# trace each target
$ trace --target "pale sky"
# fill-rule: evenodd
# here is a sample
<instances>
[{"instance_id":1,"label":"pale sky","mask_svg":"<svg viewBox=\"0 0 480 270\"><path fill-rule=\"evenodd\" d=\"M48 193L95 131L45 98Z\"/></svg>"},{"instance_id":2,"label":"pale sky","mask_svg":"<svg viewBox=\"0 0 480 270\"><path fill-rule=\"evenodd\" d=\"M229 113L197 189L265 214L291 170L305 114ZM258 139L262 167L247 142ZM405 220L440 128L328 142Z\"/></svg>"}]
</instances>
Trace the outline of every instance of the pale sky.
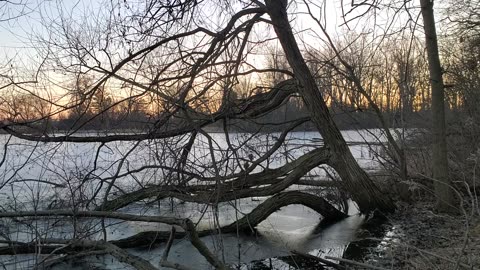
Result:
<instances>
[{"instance_id":1,"label":"pale sky","mask_svg":"<svg viewBox=\"0 0 480 270\"><path fill-rule=\"evenodd\" d=\"M26 1L27 5L11 5L0 14L2 20L20 14L24 15L8 21L0 21L0 69L6 60L14 59L13 66L35 69L42 60L36 56L36 52L32 47L31 38L36 35L46 35L48 27L41 24L46 22L58 20L62 12L64 17L82 20L104 16L107 11L101 8L102 2L110 0L16 0L17 3ZM314 33L321 33L318 27L307 13L302 1L297 1L298 5L292 5L289 10L298 13L292 22L299 44L307 43L311 46L320 46L322 42ZM343 22L340 1L327 1L327 5L317 9L311 4L313 14L322 19L322 23L326 23L327 29L333 39L342 39L343 35L352 35L345 26L339 27ZM370 31L383 34L385 27L379 27L385 20L393 18L392 12L388 13L382 13L375 17L365 18L351 22L347 25L352 29L359 32ZM403 19L396 19L396 27L403 24ZM344 1L346 12L351 1ZM315 4L324 2L322 1L305 0ZM348 18L352 18L357 15L353 12ZM377 26L373 29L374 21Z\"/></svg>"},{"instance_id":2,"label":"pale sky","mask_svg":"<svg viewBox=\"0 0 480 270\"><path fill-rule=\"evenodd\" d=\"M30 40L30 35L42 32L42 27L41 22L47 20L54 20L58 18L59 14L59 6L67 16L71 12L72 17L77 18L81 16L92 15L99 10L101 0L17 0L12 3L24 3L26 5L12 4L3 7L3 12L0 11L0 51L3 55L11 56L23 49L27 49L31 47ZM327 19L321 22L325 22L328 30L331 35L342 35L342 30L339 31L339 25L344 23L341 15L340 0L334 1L327 1L326 10L323 12L311 5L314 15L326 15ZM314 24L307 15L301 15L293 23L296 29L304 29L312 28L315 32L319 32ZM297 11L302 12L306 11L301 1L298 1L297 8L292 8ZM16 17L20 14L26 14L10 21L1 21L7 18ZM364 27L353 22L348 25L354 28ZM378 23L385 19L385 15L378 16ZM324 1L308 1L314 3L321 3ZM307 37L304 33L301 37L305 38ZM348 4L345 10L348 11ZM350 15L352 18L355 14Z\"/></svg>"},{"instance_id":3,"label":"pale sky","mask_svg":"<svg viewBox=\"0 0 480 270\"><path fill-rule=\"evenodd\" d=\"M99 1L95 0L12 0L11 3L3 6L3 12L0 11L0 54L8 59L18 55L26 55L32 57L35 53L32 49L34 45L30 42L33 36L45 34L45 27L41 24L51 20L58 20L62 11L66 14L72 13L73 17L90 15L98 9Z\"/></svg>"}]
</instances>

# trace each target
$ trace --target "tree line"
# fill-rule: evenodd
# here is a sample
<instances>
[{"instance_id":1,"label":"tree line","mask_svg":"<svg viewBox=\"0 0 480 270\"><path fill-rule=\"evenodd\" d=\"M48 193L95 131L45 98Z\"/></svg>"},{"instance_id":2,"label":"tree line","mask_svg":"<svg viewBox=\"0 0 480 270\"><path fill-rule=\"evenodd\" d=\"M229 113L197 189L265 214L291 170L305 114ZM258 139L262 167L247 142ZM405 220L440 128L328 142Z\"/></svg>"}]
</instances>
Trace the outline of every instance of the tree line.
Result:
<instances>
[{"instance_id":1,"label":"tree line","mask_svg":"<svg viewBox=\"0 0 480 270\"><path fill-rule=\"evenodd\" d=\"M339 68L340 64L329 48L310 49L306 51L306 61L333 115L342 129L355 128L378 128L378 116L373 112L372 105L364 95L371 97L374 104L377 104L388 123L388 127L420 127L428 124L430 112L431 94L429 87L428 65L421 37L404 35L395 36L378 44L368 43L365 37L350 42L342 54L351 65L367 92L362 94ZM140 129L152 124L155 118L163 112L162 103L153 94L145 94L131 97L123 93L117 94L119 86L106 84L91 92L96 80L92 75L76 75L72 78L68 78L62 88L66 93L61 102L53 102L44 93L50 91L45 88L26 91L14 85L2 89L4 93L0 105L1 117L3 121L25 125L31 128L31 132L48 132L55 130L81 129L86 130L117 130ZM475 52L478 48L477 37L465 38L454 46L442 46L442 60L446 65L445 75L446 85L446 109L453 114L464 113L471 117L477 115L477 97L476 88L478 70ZM232 87L230 99L245 99L252 95L251 88L256 89L256 93L264 91L285 79L285 71L289 70L285 56L271 49L264 62L267 68L278 71L255 78L249 77L241 78L239 83ZM263 123L280 123L309 115L308 111L299 97L291 97L282 106L258 119L258 124L242 120L238 130L252 131ZM207 107L213 107L221 102L216 94L201 101ZM301 129L312 130L314 126L306 124ZM214 123L210 129L217 130L222 126ZM453 37L445 37L444 42L451 43ZM175 92L175 86L171 86L169 91ZM335 46L342 47L342 43L338 42Z\"/></svg>"}]
</instances>

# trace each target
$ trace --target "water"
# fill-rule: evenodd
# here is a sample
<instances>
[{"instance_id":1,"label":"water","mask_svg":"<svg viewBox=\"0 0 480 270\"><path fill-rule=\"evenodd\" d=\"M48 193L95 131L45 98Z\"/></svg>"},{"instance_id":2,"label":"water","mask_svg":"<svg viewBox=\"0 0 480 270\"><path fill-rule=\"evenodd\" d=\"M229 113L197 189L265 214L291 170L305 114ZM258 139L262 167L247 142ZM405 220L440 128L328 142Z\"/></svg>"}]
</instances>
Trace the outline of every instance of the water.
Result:
<instances>
[{"instance_id":1,"label":"water","mask_svg":"<svg viewBox=\"0 0 480 270\"><path fill-rule=\"evenodd\" d=\"M64 143L48 144L28 142L14 138L10 140L7 148L6 161L0 168L3 176L0 180L0 199L4 211L30 210L48 207L61 207L63 202L80 201L93 195L98 190L100 199L106 187L99 188L99 179L122 175L147 165L158 165L160 161L167 165L177 157L179 148L168 149L168 144L180 146L189 138L145 141L140 143L132 142L114 142L103 145L92 143ZM296 260L288 251L294 250L316 256L342 257L349 244L355 237L355 233L363 221L363 217L355 215L356 209L352 203L350 210L350 217L326 229L319 228L320 215L308 208L298 205L292 205L282 208L257 226L257 233L251 236L226 234L203 237L205 244L223 260L242 269L257 269L273 266L277 269L291 269ZM219 207L217 220L212 208L190 203L175 203L173 210L169 200L148 207L136 205L129 206L121 211L138 214L170 216L189 218L198 223L198 230L213 228L218 221L222 225L229 224L250 211L266 198L238 200L235 205L223 202ZM22 224L3 219L1 225L4 234L17 241L30 241L39 236L43 238L72 238L74 225L70 219L38 221L28 220ZM319 145L320 134L314 132L294 132L289 135L287 143L261 165L270 168L277 168ZM143 170L117 179L113 194L121 194L122 190L132 190L163 181L171 174L167 169L156 168L151 170ZM252 139L249 134L230 134L230 140L234 146L242 146L236 154L245 157L252 155L256 159L268 150L280 134L260 135ZM210 269L209 263L186 240L175 240L169 256L169 261L186 265L196 269ZM170 230L165 224L131 222L119 222L115 220L107 220L107 234L109 240L121 239L143 231ZM214 169L202 167L212 162L208 139L201 135L196 141L188 162L190 170L203 176L214 176ZM214 147L214 156L222 176L239 170L238 166L228 163L233 152L226 147L227 143L224 134L210 134ZM375 154L379 146L370 147L362 144L354 144L349 148L364 169L376 170L381 162ZM33 266L36 261L42 260L44 256L23 255L19 256L0 256L7 270ZM77 269L90 268L96 266L112 269L129 268L106 255L88 258L88 266L84 264L78 265ZM74 224L77 232L93 239L102 237L99 220L83 220ZM343 136L350 142L385 140L378 130L366 131L344 131ZM133 253L157 265L164 248L163 244L154 247L128 250ZM318 177L326 177L325 172L318 168L309 173ZM76 262L71 265L58 265L58 269L75 268ZM7 142L8 136L0 134L0 140ZM37 179L45 182L30 181ZM255 171L261 171L259 166Z\"/></svg>"}]
</instances>

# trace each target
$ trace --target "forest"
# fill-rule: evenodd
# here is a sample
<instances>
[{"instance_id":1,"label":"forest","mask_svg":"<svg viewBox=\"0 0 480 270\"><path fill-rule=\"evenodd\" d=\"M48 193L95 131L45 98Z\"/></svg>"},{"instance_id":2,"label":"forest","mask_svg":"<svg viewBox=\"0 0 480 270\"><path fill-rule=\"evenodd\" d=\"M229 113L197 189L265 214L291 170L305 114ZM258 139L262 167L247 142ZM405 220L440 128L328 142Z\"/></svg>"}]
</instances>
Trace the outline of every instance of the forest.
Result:
<instances>
[{"instance_id":1,"label":"forest","mask_svg":"<svg viewBox=\"0 0 480 270\"><path fill-rule=\"evenodd\" d=\"M278 269L480 269L480 209L477 165L480 153L480 1L388 0L291 0L88 0L84 1L0 0L0 265L5 269Z\"/></svg>"}]
</instances>

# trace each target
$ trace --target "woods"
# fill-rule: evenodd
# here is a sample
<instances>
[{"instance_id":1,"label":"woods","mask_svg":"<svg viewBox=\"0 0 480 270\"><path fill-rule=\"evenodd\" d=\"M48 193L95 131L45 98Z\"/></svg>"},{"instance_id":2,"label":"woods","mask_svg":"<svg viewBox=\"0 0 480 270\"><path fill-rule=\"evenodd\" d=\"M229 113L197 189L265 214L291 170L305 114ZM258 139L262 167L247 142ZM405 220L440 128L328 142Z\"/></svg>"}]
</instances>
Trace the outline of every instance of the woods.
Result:
<instances>
[{"instance_id":1,"label":"woods","mask_svg":"<svg viewBox=\"0 0 480 270\"><path fill-rule=\"evenodd\" d=\"M467 10L455 9L455 4L442 4L439 14L431 1L381 1L345 2L268 0L262 1L148 1L143 2L121 1L63 2L1 3L0 24L17 26L35 20L19 39L25 44L20 47L6 44L0 64L0 110L3 150L0 185L0 261L5 267L32 268L56 268L80 260L87 265L100 258L115 258L106 268L125 266L141 269L254 269L255 260L246 256L252 235L258 245L268 245L269 233L283 231L273 219L283 217L316 222L305 230L314 236L359 217L358 228L369 227L371 220L388 220L411 201L423 202L433 194L436 213L460 214L478 211L476 175L478 120L477 104L478 66L475 52L478 48L476 5L472 0ZM307 253L318 247L298 251L286 245L269 257L256 251L263 268L274 269L272 258L298 270L303 268L283 256L285 252L316 264L343 267L340 263L355 264L346 254L349 242L333 261ZM456 35L451 33L468 32L457 45L449 46ZM363 128L351 139L343 128ZM188 257L197 258L201 266L193 266ZM441 26L435 17L447 18ZM273 225L271 231L265 230L266 223ZM26 255L24 263L16 259Z\"/></svg>"}]
</instances>

